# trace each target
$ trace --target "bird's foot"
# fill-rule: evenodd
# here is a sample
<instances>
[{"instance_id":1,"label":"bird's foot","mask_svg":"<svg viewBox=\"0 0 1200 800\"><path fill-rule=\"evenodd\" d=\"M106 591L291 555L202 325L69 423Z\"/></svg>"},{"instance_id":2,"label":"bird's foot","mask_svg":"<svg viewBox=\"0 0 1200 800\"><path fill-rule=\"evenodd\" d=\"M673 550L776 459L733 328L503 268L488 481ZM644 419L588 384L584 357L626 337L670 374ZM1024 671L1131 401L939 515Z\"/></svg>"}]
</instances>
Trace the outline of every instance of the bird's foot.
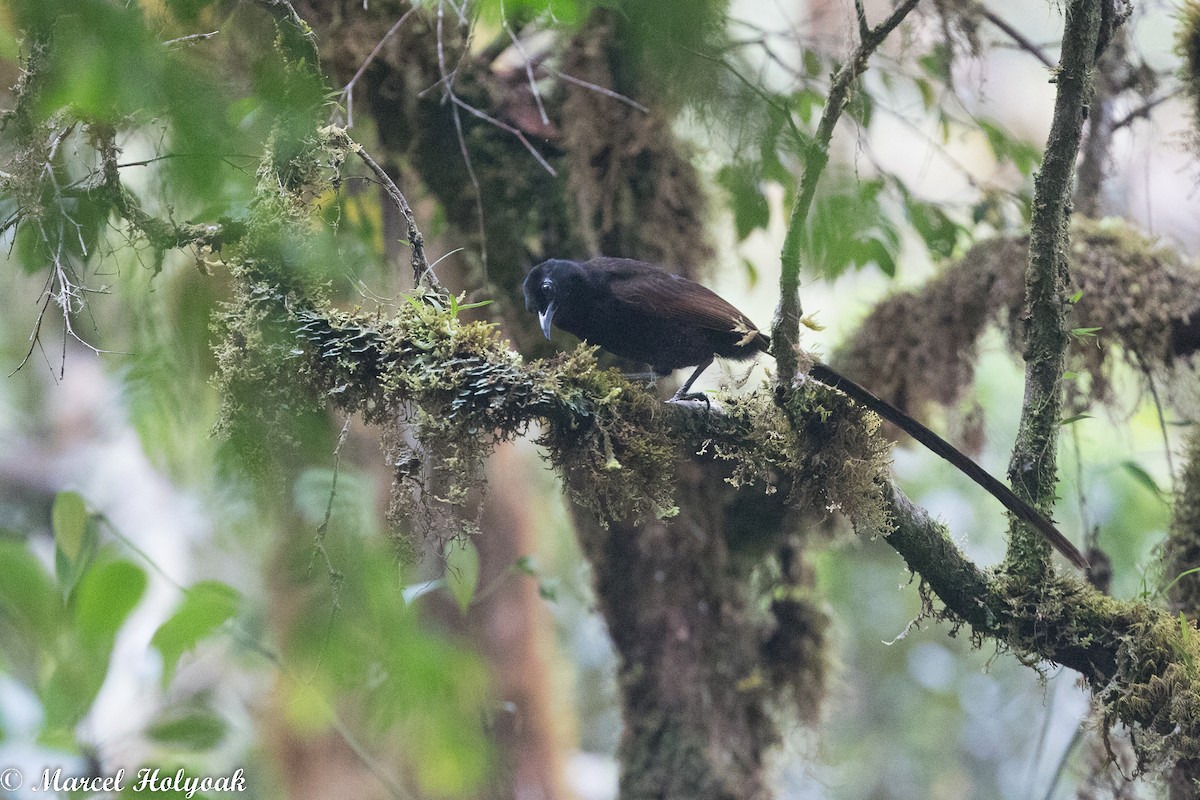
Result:
<instances>
[{"instance_id":1,"label":"bird's foot","mask_svg":"<svg viewBox=\"0 0 1200 800\"><path fill-rule=\"evenodd\" d=\"M686 393L688 394L677 393L676 395L663 402L667 403L692 408L700 408L702 403L705 410L711 411L715 405L719 411L720 405L712 400L704 393Z\"/></svg>"}]
</instances>

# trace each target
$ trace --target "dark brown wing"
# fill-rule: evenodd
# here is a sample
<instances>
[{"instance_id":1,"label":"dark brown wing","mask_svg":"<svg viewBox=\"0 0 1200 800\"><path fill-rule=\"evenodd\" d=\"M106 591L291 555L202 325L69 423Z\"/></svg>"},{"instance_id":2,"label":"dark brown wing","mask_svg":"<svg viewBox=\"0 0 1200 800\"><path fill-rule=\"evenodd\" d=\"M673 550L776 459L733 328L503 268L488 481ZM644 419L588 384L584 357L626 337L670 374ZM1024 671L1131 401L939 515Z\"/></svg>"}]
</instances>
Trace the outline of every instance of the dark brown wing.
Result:
<instances>
[{"instance_id":1,"label":"dark brown wing","mask_svg":"<svg viewBox=\"0 0 1200 800\"><path fill-rule=\"evenodd\" d=\"M770 341L745 314L715 293L700 284L651 264L634 260L600 257L586 262L585 267L605 273L614 296L623 304L667 320L685 323L723 333L738 333L748 337L747 344L753 342L765 349Z\"/></svg>"}]
</instances>

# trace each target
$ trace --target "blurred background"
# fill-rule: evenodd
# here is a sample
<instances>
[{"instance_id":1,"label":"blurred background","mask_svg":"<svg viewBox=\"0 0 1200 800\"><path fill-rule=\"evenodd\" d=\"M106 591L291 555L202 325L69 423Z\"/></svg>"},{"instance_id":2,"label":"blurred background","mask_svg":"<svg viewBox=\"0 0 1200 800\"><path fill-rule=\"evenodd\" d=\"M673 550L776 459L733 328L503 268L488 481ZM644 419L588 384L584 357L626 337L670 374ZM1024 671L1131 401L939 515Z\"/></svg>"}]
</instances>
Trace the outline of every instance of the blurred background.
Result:
<instances>
[{"instance_id":1,"label":"blurred background","mask_svg":"<svg viewBox=\"0 0 1200 800\"><path fill-rule=\"evenodd\" d=\"M5 223L0 319L0 765L20 768L27 784L0 797L35 798L28 779L50 766L78 776L153 766L219 776L244 767L250 796L616 798L622 725L617 659L559 482L530 436L500 445L486 465L490 493L469 543L397 545L382 427L322 410L294 414L290 472L269 490L245 477L217 364L234 289L219 248L192 246L162 254L120 220L68 190L97 180L100 146L88 125L105 118L115 127L122 182L151 214L178 222L236 221L251 209L265 141L296 86L271 46L275 37L265 2L11 2L0 17L0 83L12 87L0 105L19 110L38 25L54 29L54 54L34 104L45 170L33 190L17 113L5 124L3 218L39 204L60 209ZM635 3L525 2L312 3L295 8L314 28L332 96L327 111L383 162L412 203L440 278L467 302L496 301L463 315L491 319L529 359L575 345L567 336L545 344L520 307L519 278L539 258L619 249L689 271L766 326L778 299L779 258L800 159L787 131L812 131L833 69L854 45L854 6L840 2ZM840 127L815 211L801 299L817 325L803 334L806 347L833 357L881 299L923 285L977 242L1022 230L1056 91L1035 50L1056 62L1063 7L1019 1L929 4L883 46ZM781 709L769 784L781 799L1165 797L1153 777L1128 785L1118 771L1095 772L1098 743L1088 697L1071 671L1030 664L923 614L918 581L884 542L854 536L835 517L811 559L814 590L830 620L828 685L817 721L802 724ZM1113 399L1063 430L1057 520L1076 543L1093 534L1112 561L1114 596L1156 598L1164 579L1155 566L1190 408L1187 386L1160 385L1170 402L1157 408L1136 368L1112 366ZM1179 6L1151 1L1135 7L1120 44L1131 74L1111 100L1116 126L1095 216L1123 217L1191 262L1200 243L1192 110L1174 79ZM363 171L349 168L336 188L311 199L328 233L299 259L339 305L387 309L411 283L403 223ZM969 401L925 409L933 427L974 448L990 473L1003 475L1019 418L1022 369L999 329L981 335ZM901 444L892 454L899 484L985 566L1002 560L1007 523L1000 507L936 457ZM748 366L729 363L707 373L702 389L740 391ZM651 214L639 178L662 186L687 173ZM601 143L606 113L642 126ZM579 165L603 157L628 162L590 179ZM587 224L559 224L552 208L565 203ZM752 387L773 369L763 357L747 379ZM867 3L873 22L891 7Z\"/></svg>"}]
</instances>

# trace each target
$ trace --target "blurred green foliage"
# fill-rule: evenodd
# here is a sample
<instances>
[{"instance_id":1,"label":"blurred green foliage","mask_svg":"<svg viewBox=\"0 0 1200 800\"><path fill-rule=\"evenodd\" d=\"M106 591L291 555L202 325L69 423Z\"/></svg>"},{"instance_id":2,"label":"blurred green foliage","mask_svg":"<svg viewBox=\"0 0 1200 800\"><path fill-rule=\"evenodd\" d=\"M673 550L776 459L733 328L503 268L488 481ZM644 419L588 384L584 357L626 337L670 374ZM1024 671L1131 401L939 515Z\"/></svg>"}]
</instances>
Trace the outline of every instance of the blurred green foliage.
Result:
<instances>
[{"instance_id":1,"label":"blurred green foliage","mask_svg":"<svg viewBox=\"0 0 1200 800\"><path fill-rule=\"evenodd\" d=\"M488 767L488 749L480 719L488 701L486 676L478 659L451 642L422 628L416 608L407 606L402 595L402 574L380 536L366 538L342 529L326 551L336 557L342 580L320 581L309 565L292 633L282 653L274 654L245 627L246 600L238 590L221 580L204 580L182 589L179 603L154 632L149 643L162 657L162 688L169 689L186 654L224 638L263 667L280 671L280 699L290 719L308 733L344 729L343 715L360 720L370 741L398 737L422 796L457 796L479 785ZM5 578L0 584L0 668L28 688L41 706L40 742L67 753L87 753L87 744L76 735L109 674L115 639L145 596L149 579L145 568L122 556L124 538L90 549L78 545L101 519L87 510L81 495L62 491L55 500L53 518L59 568L56 575L48 571L26 540L0 537L0 558ZM222 745L230 734L230 709L210 698L173 692L141 734L159 746L158 764L210 764L196 759ZM329 483L318 480L302 493L328 495Z\"/></svg>"}]
</instances>

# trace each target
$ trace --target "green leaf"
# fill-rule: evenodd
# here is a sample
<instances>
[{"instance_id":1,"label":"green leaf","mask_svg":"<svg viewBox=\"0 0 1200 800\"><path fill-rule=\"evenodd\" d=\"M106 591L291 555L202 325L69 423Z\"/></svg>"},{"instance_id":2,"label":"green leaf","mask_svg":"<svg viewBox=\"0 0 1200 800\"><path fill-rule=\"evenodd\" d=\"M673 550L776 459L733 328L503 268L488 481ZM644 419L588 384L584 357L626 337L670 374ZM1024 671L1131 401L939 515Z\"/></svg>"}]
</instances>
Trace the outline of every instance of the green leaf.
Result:
<instances>
[{"instance_id":1,"label":"green leaf","mask_svg":"<svg viewBox=\"0 0 1200 800\"><path fill-rule=\"evenodd\" d=\"M0 582L0 613L18 624L28 633L38 637L52 637L57 633L61 600L43 566L21 541L0 539L0 562L3 566L3 578Z\"/></svg>"},{"instance_id":2,"label":"green leaf","mask_svg":"<svg viewBox=\"0 0 1200 800\"><path fill-rule=\"evenodd\" d=\"M1078 338L1094 337L1096 333L1103 329L1100 327L1082 327L1078 328L1070 329L1070 334Z\"/></svg>"},{"instance_id":3,"label":"green leaf","mask_svg":"<svg viewBox=\"0 0 1200 800\"><path fill-rule=\"evenodd\" d=\"M76 492L65 491L57 494L52 509L51 519L55 540L55 566L60 590L64 597L68 597L88 568L97 548L98 536L94 518L87 510L83 497Z\"/></svg>"},{"instance_id":4,"label":"green leaf","mask_svg":"<svg viewBox=\"0 0 1200 800\"><path fill-rule=\"evenodd\" d=\"M81 495L72 491L62 491L56 495L51 512L52 528L54 533L56 545L67 558L74 561L79 554L87 525L88 515L85 502Z\"/></svg>"},{"instance_id":5,"label":"green leaf","mask_svg":"<svg viewBox=\"0 0 1200 800\"><path fill-rule=\"evenodd\" d=\"M1159 486L1154 478L1139 464L1131 460L1126 460L1121 463L1121 467L1133 478L1135 482L1142 486L1160 498L1164 497L1165 493Z\"/></svg>"},{"instance_id":6,"label":"green leaf","mask_svg":"<svg viewBox=\"0 0 1200 800\"><path fill-rule=\"evenodd\" d=\"M816 78L820 76L824 70L824 66L821 55L815 50L811 49L805 49L802 54L802 58L805 74L810 78Z\"/></svg>"},{"instance_id":7,"label":"green leaf","mask_svg":"<svg viewBox=\"0 0 1200 800\"><path fill-rule=\"evenodd\" d=\"M899 248L900 232L881 204L880 197L886 187L883 180L870 180L844 185L817 199L808 225L808 237L804 244L810 263L819 265L825 277L834 279L850 267L863 267L873 263L890 276L896 272L895 255Z\"/></svg>"},{"instance_id":8,"label":"green leaf","mask_svg":"<svg viewBox=\"0 0 1200 800\"><path fill-rule=\"evenodd\" d=\"M917 59L919 65L928 76L943 83L949 84L951 80L951 70L954 59L953 51L947 43L938 43L933 48L931 52Z\"/></svg>"},{"instance_id":9,"label":"green leaf","mask_svg":"<svg viewBox=\"0 0 1200 800\"><path fill-rule=\"evenodd\" d=\"M896 271L896 265L894 257L886 243L878 239L871 239L866 244L864 253L867 257L866 261L860 262L860 267L870 263L876 264L884 274L890 277L895 277Z\"/></svg>"},{"instance_id":10,"label":"green leaf","mask_svg":"<svg viewBox=\"0 0 1200 800\"><path fill-rule=\"evenodd\" d=\"M931 255L941 258L948 258L953 255L962 229L940 207L906 196L905 207L911 224L923 240Z\"/></svg>"},{"instance_id":11,"label":"green leaf","mask_svg":"<svg viewBox=\"0 0 1200 800\"><path fill-rule=\"evenodd\" d=\"M74 613L76 625L85 642L98 647L106 655L116 633L143 595L147 581L144 571L133 563L123 560L115 560L98 564L89 569L81 578L74 597Z\"/></svg>"},{"instance_id":12,"label":"green leaf","mask_svg":"<svg viewBox=\"0 0 1200 800\"><path fill-rule=\"evenodd\" d=\"M936 98L932 84L927 79L921 78L916 78L915 83L921 95L924 108L928 110L934 106Z\"/></svg>"},{"instance_id":13,"label":"green leaf","mask_svg":"<svg viewBox=\"0 0 1200 800\"><path fill-rule=\"evenodd\" d=\"M446 554L446 568L445 579L449 589L463 611L468 607L475 594L480 572L479 552L471 540L461 540L448 543Z\"/></svg>"},{"instance_id":14,"label":"green leaf","mask_svg":"<svg viewBox=\"0 0 1200 800\"><path fill-rule=\"evenodd\" d=\"M1085 413L1080 413L1064 419L1060 423L1061 426L1066 426L1085 419L1091 419L1093 416Z\"/></svg>"},{"instance_id":15,"label":"green leaf","mask_svg":"<svg viewBox=\"0 0 1200 800\"><path fill-rule=\"evenodd\" d=\"M717 174L717 181L728 191L738 239L744 241L755 229L765 229L769 222L769 208L768 203L757 178L758 170L753 164L742 162L720 168Z\"/></svg>"},{"instance_id":16,"label":"green leaf","mask_svg":"<svg viewBox=\"0 0 1200 800\"><path fill-rule=\"evenodd\" d=\"M1069 300L1068 302L1073 305L1078 303L1081 299L1083 295L1083 290L1081 289L1075 292Z\"/></svg>"},{"instance_id":17,"label":"green leaf","mask_svg":"<svg viewBox=\"0 0 1200 800\"><path fill-rule=\"evenodd\" d=\"M815 110L822 109L826 101L826 96L822 93L810 88L805 88L793 94L790 105L795 109L797 115L806 125L811 122Z\"/></svg>"},{"instance_id":18,"label":"green leaf","mask_svg":"<svg viewBox=\"0 0 1200 800\"><path fill-rule=\"evenodd\" d=\"M183 602L173 615L160 626L151 639L151 645L159 651L163 659L163 686L170 682L181 656L235 615L237 611L239 598L237 592L227 584L216 581L204 581L192 586L187 592Z\"/></svg>"},{"instance_id":19,"label":"green leaf","mask_svg":"<svg viewBox=\"0 0 1200 800\"><path fill-rule=\"evenodd\" d=\"M1038 164L1041 156L1040 150L1029 143L1016 138L995 122L981 119L978 123L988 142L997 161L1013 163L1023 175L1029 175Z\"/></svg>"},{"instance_id":20,"label":"green leaf","mask_svg":"<svg viewBox=\"0 0 1200 800\"><path fill-rule=\"evenodd\" d=\"M192 750L209 750L219 745L225 736L227 728L225 721L210 710L201 708L195 708L162 718L151 724L146 731L148 738L159 743Z\"/></svg>"}]
</instances>

